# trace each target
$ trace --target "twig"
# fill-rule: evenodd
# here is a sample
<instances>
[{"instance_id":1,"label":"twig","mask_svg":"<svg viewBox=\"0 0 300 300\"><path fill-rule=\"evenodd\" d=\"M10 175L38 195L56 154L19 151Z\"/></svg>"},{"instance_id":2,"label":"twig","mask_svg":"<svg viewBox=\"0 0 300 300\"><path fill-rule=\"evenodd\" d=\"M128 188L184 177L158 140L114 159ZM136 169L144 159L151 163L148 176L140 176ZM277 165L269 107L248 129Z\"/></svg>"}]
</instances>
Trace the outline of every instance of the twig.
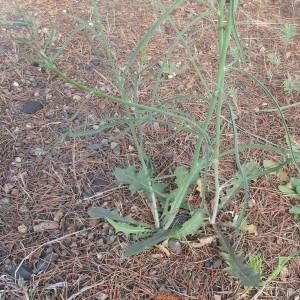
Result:
<instances>
[{"instance_id":1,"label":"twig","mask_svg":"<svg viewBox=\"0 0 300 300\"><path fill-rule=\"evenodd\" d=\"M72 300L76 298L76 297L80 295L84 292L98 286L102 285L105 281L107 279L111 276L113 275L111 274L110 274L106 276L102 281L89 286L86 286L79 290L79 291L68 298L66 299L68 300Z\"/></svg>"},{"instance_id":2,"label":"twig","mask_svg":"<svg viewBox=\"0 0 300 300\"><path fill-rule=\"evenodd\" d=\"M92 200L96 198L100 197L104 195L119 189L123 189L127 187L124 186L118 186L120 187L115 187L111 189L100 192L97 193L89 197L86 197L82 199L85 201L87 201Z\"/></svg>"}]
</instances>

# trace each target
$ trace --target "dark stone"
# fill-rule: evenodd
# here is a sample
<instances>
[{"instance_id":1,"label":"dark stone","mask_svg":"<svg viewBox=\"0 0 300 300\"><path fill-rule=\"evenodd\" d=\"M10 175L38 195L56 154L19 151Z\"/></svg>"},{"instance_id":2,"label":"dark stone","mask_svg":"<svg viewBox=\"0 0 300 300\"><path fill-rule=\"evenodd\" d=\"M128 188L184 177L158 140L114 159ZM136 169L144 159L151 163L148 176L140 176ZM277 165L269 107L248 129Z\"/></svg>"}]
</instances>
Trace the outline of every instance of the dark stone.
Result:
<instances>
[{"instance_id":1,"label":"dark stone","mask_svg":"<svg viewBox=\"0 0 300 300\"><path fill-rule=\"evenodd\" d=\"M13 277L19 278L23 278L25 281L29 281L30 280L33 273L31 268L30 268L26 266L21 266L18 270L16 274L15 273L17 269L17 267L14 267L8 270L8 274L9 274Z\"/></svg>"},{"instance_id":2,"label":"dark stone","mask_svg":"<svg viewBox=\"0 0 300 300\"><path fill-rule=\"evenodd\" d=\"M222 261L221 259L217 257L213 257L213 258L209 260L204 263L204 267L213 269L217 269L221 267L222 265Z\"/></svg>"},{"instance_id":3,"label":"dark stone","mask_svg":"<svg viewBox=\"0 0 300 300\"><path fill-rule=\"evenodd\" d=\"M58 258L58 255L56 253L52 252L50 253L48 253L44 258L40 258L36 264L35 268L36 270L36 274L40 274L46 271L49 266L51 262L55 262Z\"/></svg>"},{"instance_id":4,"label":"dark stone","mask_svg":"<svg viewBox=\"0 0 300 300\"><path fill-rule=\"evenodd\" d=\"M33 114L40 110L44 107L42 103L38 101L27 101L27 102L23 104L21 111L24 113L29 114Z\"/></svg>"},{"instance_id":5,"label":"dark stone","mask_svg":"<svg viewBox=\"0 0 300 300\"><path fill-rule=\"evenodd\" d=\"M7 253L2 249L0 249L0 257L3 257L7 255Z\"/></svg>"}]
</instances>

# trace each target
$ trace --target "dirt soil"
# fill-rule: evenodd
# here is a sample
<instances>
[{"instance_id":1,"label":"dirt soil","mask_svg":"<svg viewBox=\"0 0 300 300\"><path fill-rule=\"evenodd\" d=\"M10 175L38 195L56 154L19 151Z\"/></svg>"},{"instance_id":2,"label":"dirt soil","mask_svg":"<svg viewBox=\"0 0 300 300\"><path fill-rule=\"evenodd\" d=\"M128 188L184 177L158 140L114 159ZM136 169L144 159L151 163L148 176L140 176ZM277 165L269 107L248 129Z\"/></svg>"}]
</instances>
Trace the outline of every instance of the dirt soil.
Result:
<instances>
[{"instance_id":1,"label":"dirt soil","mask_svg":"<svg viewBox=\"0 0 300 300\"><path fill-rule=\"evenodd\" d=\"M226 265L220 256L217 245L213 243L201 248L193 248L191 242L214 234L209 227L182 243L178 253L155 248L135 257L125 258L122 253L132 239L117 233L105 222L88 219L87 208L94 206L116 208L125 215L130 214L136 218L151 222L151 214L140 195L131 195L127 189L117 185L113 173L115 167L138 163L138 158L129 134L121 125L94 136L60 139L65 130L89 123L96 130L101 120L124 116L124 110L120 105L80 92L34 62L34 53L16 40L28 36L27 28L20 26L0 25L0 282L0 299L203 299L253 299L258 289L247 290L223 271ZM247 57L246 69L261 79L282 105L299 102L299 94L285 95L282 81L300 74L299 61L300 40L299 35L300 1L249 0L240 2L237 25ZM243 233L237 238L229 230L227 237L244 253L260 253L263 260L263 278L267 278L276 266L280 256L287 256L295 249L300 247L300 224L287 211L296 201L278 192L279 178L268 176L251 183L250 207L247 213L247 221L257 230ZM135 0L100 0L98 2L117 67L122 69L136 43L161 14L155 1ZM276 113L261 113L259 109L275 107L253 82L237 73L232 73L226 81L227 86L236 88L237 93L235 111L239 128L240 143L268 143L286 147L283 127ZM78 22L63 13L76 15L92 23L90 1L21 0L17 3L38 22L37 38L41 42L54 26L60 36L53 48L62 44ZM178 165L189 167L194 143L193 136L162 125L144 127L146 152L152 158L156 174L166 175ZM179 94L191 95L182 100L162 103L168 107L190 114L199 121L204 120L207 103L202 97L204 92L192 69L183 46L179 45L174 51L172 58L183 71L175 77L164 76L156 99L167 99ZM116 85L98 62L84 32L76 36L57 62L61 68L70 76L108 93L118 96ZM212 89L216 71L217 53L215 34L216 16L202 20L189 33L194 35L189 41L193 54L207 81L208 87ZM159 60L177 35L167 21L153 36L145 53L145 61L153 65L142 78L138 97L141 103L149 103ZM300 299L300 258L296 256L261 294L257 299ZM198 14L206 11L206 7L194 1L187 1L172 14L177 27L182 28ZM284 112L295 146L300 145L300 105ZM22 20L13 1L0 0L0 19ZM280 40L280 31L284 23L296 24L297 35L293 43L286 45ZM241 155L242 160L254 159L261 164L263 159L280 159L272 153L260 150L249 150ZM235 171L234 157L228 156L222 160L221 180L229 179ZM232 129L227 121L229 115L224 111L223 149L232 145ZM228 221L241 210L241 198L219 216L220 220ZM33 114L24 113L24 105L29 101L36 101L44 107ZM280 61L275 65L268 63L267 54L275 51ZM14 280L14 269L21 264L22 279ZM286 166L289 175L296 175L293 166ZM210 176L209 194L213 195L213 178ZM128 94L132 93L134 83L128 82ZM198 197L194 191L190 196L192 201ZM166 7L174 1L162 1ZM266 75L272 71L272 79Z\"/></svg>"}]
</instances>

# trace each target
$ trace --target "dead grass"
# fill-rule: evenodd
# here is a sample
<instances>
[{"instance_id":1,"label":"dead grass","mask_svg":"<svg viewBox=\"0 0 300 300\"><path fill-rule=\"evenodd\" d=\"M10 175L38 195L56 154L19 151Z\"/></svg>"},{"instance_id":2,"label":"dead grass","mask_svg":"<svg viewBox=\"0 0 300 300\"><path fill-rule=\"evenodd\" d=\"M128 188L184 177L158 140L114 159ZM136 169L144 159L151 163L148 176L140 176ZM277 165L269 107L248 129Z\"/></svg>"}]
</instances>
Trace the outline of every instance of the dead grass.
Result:
<instances>
[{"instance_id":1,"label":"dead grass","mask_svg":"<svg viewBox=\"0 0 300 300\"><path fill-rule=\"evenodd\" d=\"M15 37L26 34L24 28L1 27L0 54L0 112L1 116L0 143L1 152L0 165L1 197L9 197L9 205L1 205L0 224L0 250L4 253L0 261L0 270L4 272L5 265L17 266L28 255L25 264L33 268L44 250L49 247L60 256L44 273L34 276L31 282L22 287L6 275L0 275L0 290L6 290L5 299L23 299L28 295L30 299L101 299L101 293L108 295L108 299L152 299L160 291L168 291L187 299L250 299L255 292L245 295L244 290L236 281L223 273L224 264L212 269L210 262L219 255L215 244L196 250L185 245L182 254L168 257L158 249L132 258L122 258L122 252L129 241L122 236L118 236L113 244L101 243L104 223L89 221L86 213L88 206L105 204L110 207L116 207L124 213L131 212L140 218L148 219L150 215L139 197L131 197L125 189L116 189L112 171L114 167L136 162L136 153L128 150L129 136L125 135L120 138L120 155L113 154L108 145L99 151L88 150L86 146L103 138L116 139L119 133L113 130L100 136L67 140L59 144L54 144L66 126L77 126L83 123L123 113L119 106L91 97L78 116L70 125L64 120L77 110L79 104L85 96L68 87L46 71L41 71L24 59L24 50L15 43ZM243 1L239 14L239 30L250 61L247 68L265 82L282 104L297 102L297 94L287 98L282 89L282 81L290 74L299 74L299 40L286 48L278 40L280 25L288 21L296 23L299 29L300 2L294 1ZM237 240L238 248L250 252L259 251L263 257L265 277L275 268L279 256L287 256L295 247L300 247L299 226L287 212L292 201L276 191L276 178L263 178L251 185L251 195L254 205L248 211L247 220L258 227L258 236L244 234ZM150 1L100 1L105 19L107 32L119 66L123 66L132 48L159 14ZM258 113L257 109L272 106L255 85L239 75L233 74L228 83L238 88L238 122L241 142L259 142L259 137L280 145L285 145L283 130L276 115ZM162 175L178 164L189 166L193 140L188 134L178 133L174 141L158 145L154 143L175 133L169 129L160 125L160 129L146 128L147 151L153 158L155 170ZM60 63L67 73L94 86L116 93L104 71L91 65L91 61L94 57L84 38L78 37L62 57ZM68 18L62 16L63 9L89 19L90 11L86 1L40 1L20 1L21 5L34 14L44 29L57 23L63 38L73 27ZM300 282L300 262L299 258L288 264L288 276L280 276L258 299L298 299ZM212 31L206 30L193 38L193 52L211 87L214 78L216 58ZM164 79L158 95L164 99L183 92L190 93L195 90L201 97L203 93L192 73L188 71L172 79ZM163 54L174 37L174 32L166 24L165 33L157 34L151 41L146 59L150 61ZM110 193L86 200L89 184L86 179L88 173L104 178L108 183L105 189L113 189ZM55 213L60 210L64 211L59 230L37 233L32 231L33 225L43 220L53 220ZM182 28L195 13L200 13L202 8L190 2L173 14L178 27ZM206 104L195 99L174 104L176 108L191 113L200 120L204 118ZM41 99L46 108L40 114L27 116L19 112L23 102L33 98ZM272 68L273 80L267 81L265 74L270 67L266 61L266 53L275 51L280 55L281 65ZM285 113L289 128L296 137L299 132L299 108ZM147 102L151 93L154 70L144 78L140 96L143 102ZM234 171L231 157L223 160L222 178L228 178ZM251 151L242 156L262 162L262 158L273 158L265 152ZM0 0L1 17L12 17L12 5ZM37 146L52 150L44 157L33 157L29 151ZM178 47L174 53L174 60L188 66L183 49ZM224 147L231 144L231 131L229 126L224 133ZM29 231L23 235L17 229L23 223ZM237 212L241 209L237 200L230 210ZM4 184L13 185L7 194L4 190ZM137 202L139 208L136 212L130 209ZM199 24L204 27L216 20ZM220 219L230 217L225 211ZM14 80L20 84L18 88L13 86ZM21 157L21 163L16 163L16 157ZM80 100L74 99L75 94L81 96ZM210 234L210 228L205 228L205 233ZM203 231L196 239L205 236Z\"/></svg>"}]
</instances>

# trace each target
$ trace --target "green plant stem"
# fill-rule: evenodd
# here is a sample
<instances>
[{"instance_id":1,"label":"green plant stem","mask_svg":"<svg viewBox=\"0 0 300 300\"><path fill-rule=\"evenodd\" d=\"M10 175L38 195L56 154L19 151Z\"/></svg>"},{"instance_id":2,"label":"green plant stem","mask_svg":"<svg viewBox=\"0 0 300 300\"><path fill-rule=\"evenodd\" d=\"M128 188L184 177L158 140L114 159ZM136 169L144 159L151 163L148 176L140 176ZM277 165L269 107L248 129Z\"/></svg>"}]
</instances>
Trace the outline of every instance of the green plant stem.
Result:
<instances>
[{"instance_id":1,"label":"green plant stem","mask_svg":"<svg viewBox=\"0 0 300 300\"><path fill-rule=\"evenodd\" d=\"M300 173L300 168L297 162L295 155L295 151L293 147L290 135L285 118L283 114L280 106L278 101L264 84L257 78L253 75L252 74L240 69L232 67L231 69L236 71L242 74L246 77L251 79L258 84L258 85L262 90L272 101L276 107L282 123L286 135L287 143L290 149L290 153L292 157L295 167L296 168L298 173Z\"/></svg>"},{"instance_id":2,"label":"green plant stem","mask_svg":"<svg viewBox=\"0 0 300 300\"><path fill-rule=\"evenodd\" d=\"M157 200L154 191L153 191L151 179L148 168L145 162L144 158L144 154L140 144L137 137L133 122L130 122L131 134L132 132L133 139L137 149L144 172L146 174L147 182L148 187L150 195L150 205L156 229L160 229L160 224L157 206Z\"/></svg>"},{"instance_id":3,"label":"green plant stem","mask_svg":"<svg viewBox=\"0 0 300 300\"><path fill-rule=\"evenodd\" d=\"M295 107L300 105L300 102L296 102L298 103L289 104L291 105L280 106L280 110L282 111ZM272 109L262 109L258 111L260 112L278 112L278 109L276 108Z\"/></svg>"},{"instance_id":4,"label":"green plant stem","mask_svg":"<svg viewBox=\"0 0 300 300\"><path fill-rule=\"evenodd\" d=\"M96 89L90 87L82 83L72 79L62 72L58 67L47 60L45 63L48 69L63 80L71 84L75 87L82 91L84 91L99 97L101 97L111 101L115 103L121 104L128 107L133 107L144 111L149 112L155 113L160 115L170 117L187 124L187 127L191 126L195 128L199 132L200 132L206 142L210 140L205 130L195 121L191 119L176 113L154 107L136 103L129 99L125 99L102 92Z\"/></svg>"},{"instance_id":5,"label":"green plant stem","mask_svg":"<svg viewBox=\"0 0 300 300\"><path fill-rule=\"evenodd\" d=\"M213 104L217 106L216 111L216 130L215 139L214 154L215 156L213 164L214 168L215 184L215 194L213 206L213 211L212 216L210 220L211 224L215 224L218 211L219 201L220 196L219 179L219 173L218 169L220 148L221 134L221 118L223 98L222 92L223 93L225 73L225 62L226 58L232 30L233 26L233 14L234 0L230 0L230 7L228 10L228 14L227 21L224 38L223 38L218 69L214 94L212 100Z\"/></svg>"},{"instance_id":6,"label":"green plant stem","mask_svg":"<svg viewBox=\"0 0 300 300\"><path fill-rule=\"evenodd\" d=\"M218 22L218 32L219 50L221 52L223 48L224 33L223 20L223 19L225 3L225 0L221 0L219 6L217 10Z\"/></svg>"}]
</instances>

